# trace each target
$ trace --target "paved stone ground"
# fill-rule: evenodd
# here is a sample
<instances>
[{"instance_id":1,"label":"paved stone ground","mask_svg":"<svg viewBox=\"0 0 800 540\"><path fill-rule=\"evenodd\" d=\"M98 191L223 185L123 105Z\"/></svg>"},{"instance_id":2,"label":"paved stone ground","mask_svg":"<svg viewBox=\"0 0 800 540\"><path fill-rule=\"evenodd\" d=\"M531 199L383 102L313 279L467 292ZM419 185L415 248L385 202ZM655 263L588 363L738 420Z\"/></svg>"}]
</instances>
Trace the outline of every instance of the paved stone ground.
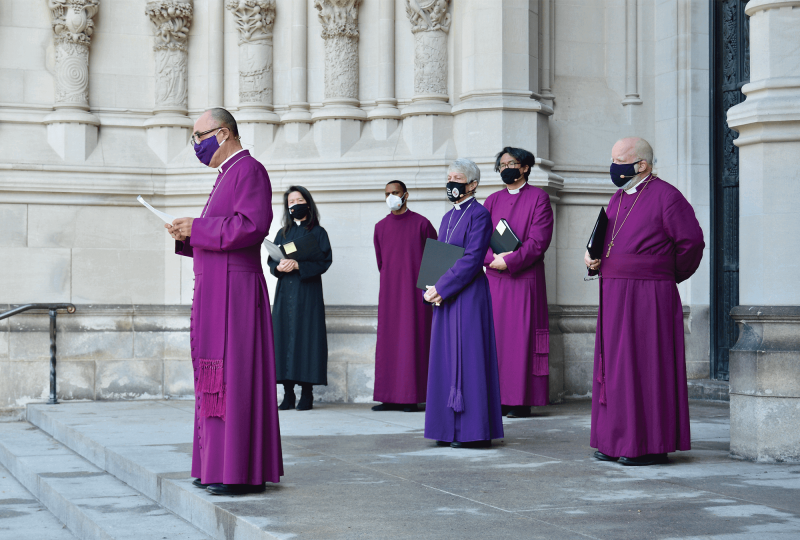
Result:
<instances>
[{"instance_id":1,"label":"paved stone ground","mask_svg":"<svg viewBox=\"0 0 800 540\"><path fill-rule=\"evenodd\" d=\"M317 404L311 412L285 411L280 414L286 477L262 495L234 498L213 497L191 486L188 478L193 402L157 401L151 402L101 402L29 407L29 420L99 467L104 468L214 538L406 539L443 538L641 539L645 538L800 539L800 465L750 463L729 458L728 405L694 401L691 406L693 450L672 455L667 465L641 469L593 460L589 445L590 403L574 402L538 409L534 418L505 420L506 438L489 449L461 450L438 447L422 437L424 413L371 412L368 405Z\"/></svg>"}]
</instances>

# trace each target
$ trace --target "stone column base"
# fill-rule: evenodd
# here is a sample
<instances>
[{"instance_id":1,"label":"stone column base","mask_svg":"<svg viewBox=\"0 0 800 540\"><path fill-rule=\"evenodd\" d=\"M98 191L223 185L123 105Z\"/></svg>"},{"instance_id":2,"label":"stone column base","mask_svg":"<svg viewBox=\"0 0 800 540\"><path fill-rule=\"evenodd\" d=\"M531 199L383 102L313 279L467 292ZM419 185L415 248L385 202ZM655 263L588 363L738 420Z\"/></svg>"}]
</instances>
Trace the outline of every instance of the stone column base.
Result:
<instances>
[{"instance_id":1,"label":"stone column base","mask_svg":"<svg viewBox=\"0 0 800 540\"><path fill-rule=\"evenodd\" d=\"M737 306L730 312L739 327L739 339L730 352L730 415L731 455L745 459L766 462L800 462L800 306Z\"/></svg>"}]
</instances>

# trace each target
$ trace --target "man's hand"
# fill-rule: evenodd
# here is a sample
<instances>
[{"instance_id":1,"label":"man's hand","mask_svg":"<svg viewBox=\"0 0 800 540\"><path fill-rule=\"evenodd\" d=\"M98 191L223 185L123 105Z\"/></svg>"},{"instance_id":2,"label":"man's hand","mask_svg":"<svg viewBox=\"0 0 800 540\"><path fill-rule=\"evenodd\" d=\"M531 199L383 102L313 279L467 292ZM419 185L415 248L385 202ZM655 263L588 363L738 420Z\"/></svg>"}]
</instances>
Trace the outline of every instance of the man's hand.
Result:
<instances>
[{"instance_id":1,"label":"man's hand","mask_svg":"<svg viewBox=\"0 0 800 540\"><path fill-rule=\"evenodd\" d=\"M510 254L512 252L506 252L499 254L493 254L494 258L493 262L488 266L491 268L499 271L503 271L507 269L507 265L504 260L504 257Z\"/></svg>"},{"instance_id":2,"label":"man's hand","mask_svg":"<svg viewBox=\"0 0 800 540\"><path fill-rule=\"evenodd\" d=\"M600 259L591 259L588 250L587 250L584 257L584 261L586 265L589 270L598 270L600 265L601 261Z\"/></svg>"},{"instance_id":3,"label":"man's hand","mask_svg":"<svg viewBox=\"0 0 800 540\"><path fill-rule=\"evenodd\" d=\"M436 290L435 286L430 286L432 287L428 287L426 292L424 295L424 299L429 302L438 305L442 302L442 298Z\"/></svg>"},{"instance_id":4,"label":"man's hand","mask_svg":"<svg viewBox=\"0 0 800 540\"><path fill-rule=\"evenodd\" d=\"M191 236L192 225L195 218L190 218L176 218L171 225L167 224L166 227L174 238L179 241L183 241L187 238Z\"/></svg>"},{"instance_id":5,"label":"man's hand","mask_svg":"<svg viewBox=\"0 0 800 540\"><path fill-rule=\"evenodd\" d=\"M280 272L288 273L294 270L299 270L299 264L297 261L290 259L283 259L277 266L276 270Z\"/></svg>"}]
</instances>

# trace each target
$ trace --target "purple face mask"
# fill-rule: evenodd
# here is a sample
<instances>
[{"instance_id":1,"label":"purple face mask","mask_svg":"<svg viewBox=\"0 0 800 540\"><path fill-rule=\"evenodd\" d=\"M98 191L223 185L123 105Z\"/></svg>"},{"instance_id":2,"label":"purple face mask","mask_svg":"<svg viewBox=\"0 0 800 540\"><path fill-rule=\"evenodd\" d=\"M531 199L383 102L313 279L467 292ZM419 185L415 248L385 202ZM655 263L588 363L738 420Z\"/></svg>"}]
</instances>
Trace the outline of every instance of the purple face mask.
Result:
<instances>
[{"instance_id":1,"label":"purple face mask","mask_svg":"<svg viewBox=\"0 0 800 540\"><path fill-rule=\"evenodd\" d=\"M220 146L217 141L216 134L194 145L196 155L200 162L208 167L213 156L219 148Z\"/></svg>"}]
</instances>

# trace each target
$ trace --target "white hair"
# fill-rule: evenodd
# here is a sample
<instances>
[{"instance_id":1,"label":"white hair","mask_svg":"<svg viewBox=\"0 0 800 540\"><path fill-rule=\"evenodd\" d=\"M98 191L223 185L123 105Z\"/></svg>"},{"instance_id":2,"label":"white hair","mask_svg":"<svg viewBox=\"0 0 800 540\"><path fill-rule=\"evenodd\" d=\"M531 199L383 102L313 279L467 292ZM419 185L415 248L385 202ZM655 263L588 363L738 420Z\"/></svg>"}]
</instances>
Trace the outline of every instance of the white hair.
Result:
<instances>
[{"instance_id":1,"label":"white hair","mask_svg":"<svg viewBox=\"0 0 800 540\"><path fill-rule=\"evenodd\" d=\"M476 163L466 158L459 158L451 163L448 168L448 174L451 172L455 172L463 174L466 176L468 184L474 182L480 183L480 170Z\"/></svg>"},{"instance_id":2,"label":"white hair","mask_svg":"<svg viewBox=\"0 0 800 540\"><path fill-rule=\"evenodd\" d=\"M634 144L633 151L637 159L646 161L651 168L654 166L654 153L652 148L650 144L645 140L639 137Z\"/></svg>"}]
</instances>

